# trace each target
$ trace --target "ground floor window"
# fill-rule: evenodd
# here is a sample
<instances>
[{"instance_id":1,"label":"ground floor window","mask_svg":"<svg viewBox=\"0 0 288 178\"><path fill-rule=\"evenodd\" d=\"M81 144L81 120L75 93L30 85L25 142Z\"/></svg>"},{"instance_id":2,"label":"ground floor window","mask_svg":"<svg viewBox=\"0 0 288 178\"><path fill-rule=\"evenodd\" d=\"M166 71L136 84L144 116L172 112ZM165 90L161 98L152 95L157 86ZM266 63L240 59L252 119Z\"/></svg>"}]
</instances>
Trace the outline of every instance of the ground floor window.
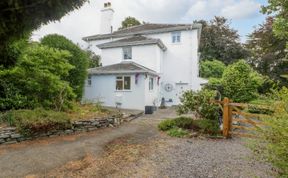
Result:
<instances>
[{"instance_id":1,"label":"ground floor window","mask_svg":"<svg viewBox=\"0 0 288 178\"><path fill-rule=\"evenodd\" d=\"M91 75L88 75L87 84L89 86L93 85L92 84L92 82Z\"/></svg>"},{"instance_id":2,"label":"ground floor window","mask_svg":"<svg viewBox=\"0 0 288 178\"><path fill-rule=\"evenodd\" d=\"M131 77L129 76L117 76L116 79L116 90L121 90L119 91L124 90L131 90Z\"/></svg>"},{"instance_id":3,"label":"ground floor window","mask_svg":"<svg viewBox=\"0 0 288 178\"><path fill-rule=\"evenodd\" d=\"M153 90L154 86L154 80L151 76L149 79L149 90Z\"/></svg>"}]
</instances>

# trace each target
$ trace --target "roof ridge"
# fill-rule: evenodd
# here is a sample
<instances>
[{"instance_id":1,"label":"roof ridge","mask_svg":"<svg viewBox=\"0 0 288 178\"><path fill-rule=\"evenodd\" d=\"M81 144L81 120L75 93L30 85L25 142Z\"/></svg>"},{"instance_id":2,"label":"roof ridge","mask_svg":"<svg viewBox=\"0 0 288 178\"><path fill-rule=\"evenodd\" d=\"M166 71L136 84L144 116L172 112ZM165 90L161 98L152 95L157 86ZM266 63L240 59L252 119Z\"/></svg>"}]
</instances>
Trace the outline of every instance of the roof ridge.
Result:
<instances>
[{"instance_id":1,"label":"roof ridge","mask_svg":"<svg viewBox=\"0 0 288 178\"><path fill-rule=\"evenodd\" d=\"M147 25L145 24L139 24L141 25L130 26L132 27L127 27L122 29L118 29L117 31L112 32L112 33L116 32L120 32L124 30L135 28L140 26Z\"/></svg>"}]
</instances>

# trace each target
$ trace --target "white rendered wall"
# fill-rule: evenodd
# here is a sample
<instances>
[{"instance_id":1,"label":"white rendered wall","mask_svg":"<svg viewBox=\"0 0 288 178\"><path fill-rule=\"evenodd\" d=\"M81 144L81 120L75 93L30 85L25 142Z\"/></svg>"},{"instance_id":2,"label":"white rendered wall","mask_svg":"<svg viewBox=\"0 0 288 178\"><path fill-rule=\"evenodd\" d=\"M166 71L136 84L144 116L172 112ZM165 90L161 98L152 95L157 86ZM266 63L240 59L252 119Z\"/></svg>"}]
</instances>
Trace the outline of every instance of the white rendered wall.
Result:
<instances>
[{"instance_id":1,"label":"white rendered wall","mask_svg":"<svg viewBox=\"0 0 288 178\"><path fill-rule=\"evenodd\" d=\"M163 96L167 100L171 99L175 102L169 103L166 105L175 105L179 104L179 100L177 94L176 87L176 83L188 83L188 89L197 90L201 89L200 83L204 81L198 77L199 72L199 68L198 63L199 63L198 54L198 34L197 30L190 30L186 31L181 31L181 43L172 43L171 33L163 33L147 35L147 37L155 38L159 38L164 44L167 48L167 50L163 52L157 45L152 45L132 46L132 61L133 61L153 70L155 70L161 76L160 82L159 91L157 94L160 101ZM109 39L89 42L92 47L96 49L92 50L101 55L101 61L103 66L113 64L119 63L123 60L122 47L99 50L96 46L97 44L101 44L105 42L117 40L122 38L114 39ZM168 92L164 90L165 83L170 83L174 86L172 91ZM149 103L151 99L147 99L147 103Z\"/></svg>"},{"instance_id":2,"label":"white rendered wall","mask_svg":"<svg viewBox=\"0 0 288 178\"><path fill-rule=\"evenodd\" d=\"M130 60L124 60L123 58L123 54L122 47L113 48L103 49L101 55L102 60L101 61L103 66L119 63L123 61L132 61L139 64L144 66L159 73L161 72L161 66L160 66L163 55L163 51L157 46L159 45L143 45L139 46L133 46L132 49L132 59Z\"/></svg>"},{"instance_id":3,"label":"white rendered wall","mask_svg":"<svg viewBox=\"0 0 288 178\"><path fill-rule=\"evenodd\" d=\"M112 23L114 11L111 7L107 7L109 8L105 8L101 10L101 14L100 29L100 34L108 34L112 32L111 26L112 28Z\"/></svg>"},{"instance_id":4,"label":"white rendered wall","mask_svg":"<svg viewBox=\"0 0 288 178\"><path fill-rule=\"evenodd\" d=\"M135 75L130 75L131 77L131 91L116 91L116 75L92 75L91 78L92 82L92 86L87 86L87 84L86 83L83 100L85 101L86 100L94 102L100 102L105 106L115 107L116 106L116 102L120 100L119 98L121 98L121 104L122 102L121 108L133 109L144 110L145 106L145 76L143 75L139 75L137 84L135 84Z\"/></svg>"}]
</instances>

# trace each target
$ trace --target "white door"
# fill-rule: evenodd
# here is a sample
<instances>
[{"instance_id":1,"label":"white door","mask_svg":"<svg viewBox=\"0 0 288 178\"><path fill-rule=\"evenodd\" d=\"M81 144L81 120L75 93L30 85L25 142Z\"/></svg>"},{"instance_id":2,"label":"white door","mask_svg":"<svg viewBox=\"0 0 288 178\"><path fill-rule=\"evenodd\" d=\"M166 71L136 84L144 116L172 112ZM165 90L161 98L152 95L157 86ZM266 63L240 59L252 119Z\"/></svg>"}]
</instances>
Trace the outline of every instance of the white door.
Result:
<instances>
[{"instance_id":1,"label":"white door","mask_svg":"<svg viewBox=\"0 0 288 178\"><path fill-rule=\"evenodd\" d=\"M175 94L175 105L181 104L180 103L180 98L183 94L185 91L189 90L189 86L188 83L176 83Z\"/></svg>"}]
</instances>

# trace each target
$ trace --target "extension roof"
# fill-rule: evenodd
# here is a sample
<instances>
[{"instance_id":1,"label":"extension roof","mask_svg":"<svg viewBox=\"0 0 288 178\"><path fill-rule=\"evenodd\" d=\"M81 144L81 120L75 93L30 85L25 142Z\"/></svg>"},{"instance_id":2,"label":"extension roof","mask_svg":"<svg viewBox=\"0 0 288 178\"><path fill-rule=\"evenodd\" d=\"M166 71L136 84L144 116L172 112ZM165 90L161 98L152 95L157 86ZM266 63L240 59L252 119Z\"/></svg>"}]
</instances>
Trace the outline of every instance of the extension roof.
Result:
<instances>
[{"instance_id":1,"label":"extension roof","mask_svg":"<svg viewBox=\"0 0 288 178\"><path fill-rule=\"evenodd\" d=\"M118 47L129 46L143 45L156 44L164 51L167 49L166 47L160 39L150 38L139 35L135 36L118 40L101 44L97 45L97 47L101 49L110 48Z\"/></svg>"},{"instance_id":2,"label":"extension roof","mask_svg":"<svg viewBox=\"0 0 288 178\"><path fill-rule=\"evenodd\" d=\"M91 74L101 75L106 74L125 74L140 73L149 74L157 76L157 74L155 71L141 65L131 61L126 61L119 63L105 66L101 67L93 68L88 69L88 73Z\"/></svg>"},{"instance_id":3,"label":"extension roof","mask_svg":"<svg viewBox=\"0 0 288 178\"><path fill-rule=\"evenodd\" d=\"M183 30L199 29L199 31L202 27L202 25L197 23L191 24L154 24L146 23L148 24L144 24L127 28L116 31L112 33L106 34L101 34L84 37L82 39L85 41L99 40L113 38L125 37L129 36L138 35L144 35L158 33L169 32Z\"/></svg>"}]
</instances>

